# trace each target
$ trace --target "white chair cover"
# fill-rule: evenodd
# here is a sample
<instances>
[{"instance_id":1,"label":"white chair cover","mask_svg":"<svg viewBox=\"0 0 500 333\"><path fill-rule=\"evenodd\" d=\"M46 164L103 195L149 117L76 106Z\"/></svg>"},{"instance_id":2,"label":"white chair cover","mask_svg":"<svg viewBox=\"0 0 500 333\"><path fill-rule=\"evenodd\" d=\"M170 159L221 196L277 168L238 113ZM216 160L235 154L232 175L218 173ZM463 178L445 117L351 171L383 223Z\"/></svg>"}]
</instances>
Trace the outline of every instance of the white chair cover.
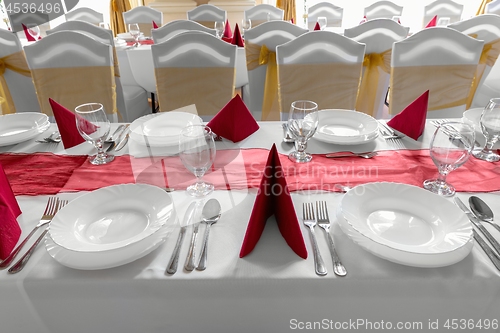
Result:
<instances>
[{"instance_id":1,"label":"white chair cover","mask_svg":"<svg viewBox=\"0 0 500 333\"><path fill-rule=\"evenodd\" d=\"M209 33L214 36L216 36L216 30L207 27L195 21L187 20L176 20L172 21L161 27L152 31L152 37L155 43L157 44L167 40L179 33L189 31L201 31Z\"/></svg>"},{"instance_id":2,"label":"white chair cover","mask_svg":"<svg viewBox=\"0 0 500 333\"><path fill-rule=\"evenodd\" d=\"M487 4L486 5L485 13L494 14L500 15L500 0L496 0L492 1Z\"/></svg>"},{"instance_id":3,"label":"white chair cover","mask_svg":"<svg viewBox=\"0 0 500 333\"><path fill-rule=\"evenodd\" d=\"M141 32L147 37L151 37L151 31L153 28L153 20L159 27L163 25L163 12L150 7L144 6L139 6L123 13L123 17L126 28L128 24L137 23L140 27Z\"/></svg>"},{"instance_id":4,"label":"white chair cover","mask_svg":"<svg viewBox=\"0 0 500 333\"><path fill-rule=\"evenodd\" d=\"M99 25L99 23L104 22L104 18L103 14L96 11L90 8L86 7L82 7L73 10L65 14L66 21L75 21L75 20L87 22L95 25Z\"/></svg>"},{"instance_id":5,"label":"white chair cover","mask_svg":"<svg viewBox=\"0 0 500 333\"><path fill-rule=\"evenodd\" d=\"M307 15L308 29L311 31L313 31L318 18L319 17L327 17L327 27L341 27L343 18L343 8L336 6L329 2L320 2L310 7L309 7Z\"/></svg>"},{"instance_id":6,"label":"white chair cover","mask_svg":"<svg viewBox=\"0 0 500 333\"><path fill-rule=\"evenodd\" d=\"M395 16L401 16L403 11L403 7L396 4L390 1L378 1L369 6L364 8L364 14L368 20L379 18L387 18L391 19Z\"/></svg>"},{"instance_id":7,"label":"white chair cover","mask_svg":"<svg viewBox=\"0 0 500 333\"><path fill-rule=\"evenodd\" d=\"M226 22L227 18L227 12L219 7L209 4L202 4L187 12L187 19L190 20L195 21L209 28L214 28L215 22L220 21Z\"/></svg>"},{"instance_id":8,"label":"white chair cover","mask_svg":"<svg viewBox=\"0 0 500 333\"><path fill-rule=\"evenodd\" d=\"M449 22L452 23L460 21L462 14L464 6L455 2L451 0L437 0L429 4L424 7L423 24L424 28L432 18L437 15L439 20L441 18L450 18Z\"/></svg>"},{"instance_id":9,"label":"white chair cover","mask_svg":"<svg viewBox=\"0 0 500 333\"><path fill-rule=\"evenodd\" d=\"M265 22L275 20L284 20L284 10L269 4L258 4L244 11L244 19L250 19L252 24L252 28L253 28Z\"/></svg>"}]
</instances>

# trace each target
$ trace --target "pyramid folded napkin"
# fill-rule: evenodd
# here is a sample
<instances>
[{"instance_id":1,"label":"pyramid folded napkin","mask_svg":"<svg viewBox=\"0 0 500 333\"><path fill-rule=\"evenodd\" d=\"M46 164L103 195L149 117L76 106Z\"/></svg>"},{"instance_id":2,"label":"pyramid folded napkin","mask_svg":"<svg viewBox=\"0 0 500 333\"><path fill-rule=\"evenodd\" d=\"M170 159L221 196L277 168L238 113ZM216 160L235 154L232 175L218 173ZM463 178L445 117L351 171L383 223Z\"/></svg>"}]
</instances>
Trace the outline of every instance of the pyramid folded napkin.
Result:
<instances>
[{"instance_id":1,"label":"pyramid folded napkin","mask_svg":"<svg viewBox=\"0 0 500 333\"><path fill-rule=\"evenodd\" d=\"M246 138L259 129L259 126L239 95L237 95L229 101L213 118L207 125L216 134L234 142L238 142Z\"/></svg>"},{"instance_id":2,"label":"pyramid folded napkin","mask_svg":"<svg viewBox=\"0 0 500 333\"><path fill-rule=\"evenodd\" d=\"M153 29L158 29L158 26L154 20L152 22Z\"/></svg>"},{"instance_id":3,"label":"pyramid folded napkin","mask_svg":"<svg viewBox=\"0 0 500 333\"><path fill-rule=\"evenodd\" d=\"M437 23L438 16L436 14L427 24L425 27L426 28L431 27L435 27Z\"/></svg>"},{"instance_id":4,"label":"pyramid folded napkin","mask_svg":"<svg viewBox=\"0 0 500 333\"><path fill-rule=\"evenodd\" d=\"M314 31L320 31L321 29L321 28L318 22L316 22L314 29Z\"/></svg>"},{"instance_id":5,"label":"pyramid folded napkin","mask_svg":"<svg viewBox=\"0 0 500 333\"><path fill-rule=\"evenodd\" d=\"M427 112L428 104L429 92L428 90L411 103L402 111L391 119L387 124L394 129L416 140L420 137L424 130Z\"/></svg>"},{"instance_id":6,"label":"pyramid folded napkin","mask_svg":"<svg viewBox=\"0 0 500 333\"><path fill-rule=\"evenodd\" d=\"M21 234L21 229L17 221L17 217L22 213L20 209L11 187L6 175L2 166L0 164L0 217L1 215L0 224L0 259L5 259L11 252L13 250L19 239Z\"/></svg>"},{"instance_id":7,"label":"pyramid folded napkin","mask_svg":"<svg viewBox=\"0 0 500 333\"><path fill-rule=\"evenodd\" d=\"M236 24L235 27L234 33L231 42L231 44L236 45L239 47L244 47L244 42L240 32L238 24Z\"/></svg>"},{"instance_id":8,"label":"pyramid folded napkin","mask_svg":"<svg viewBox=\"0 0 500 333\"><path fill-rule=\"evenodd\" d=\"M27 29L26 25L22 24L23 29L26 37L28 41L35 41L35 39L28 31L28 27ZM39 41L41 38L41 36L39 36L38 39Z\"/></svg>"},{"instance_id":9,"label":"pyramid folded napkin","mask_svg":"<svg viewBox=\"0 0 500 333\"><path fill-rule=\"evenodd\" d=\"M232 38L233 34L229 22L227 18L225 25L223 37L230 38Z\"/></svg>"},{"instance_id":10,"label":"pyramid folded napkin","mask_svg":"<svg viewBox=\"0 0 500 333\"><path fill-rule=\"evenodd\" d=\"M307 258L307 251L291 197L289 193L279 157L275 144L274 143L269 154L263 176L260 184L258 193L255 201L240 252L240 258L249 254L255 247L261 236L268 218L273 215L275 216L280 232L288 245L296 254L302 258Z\"/></svg>"}]
</instances>

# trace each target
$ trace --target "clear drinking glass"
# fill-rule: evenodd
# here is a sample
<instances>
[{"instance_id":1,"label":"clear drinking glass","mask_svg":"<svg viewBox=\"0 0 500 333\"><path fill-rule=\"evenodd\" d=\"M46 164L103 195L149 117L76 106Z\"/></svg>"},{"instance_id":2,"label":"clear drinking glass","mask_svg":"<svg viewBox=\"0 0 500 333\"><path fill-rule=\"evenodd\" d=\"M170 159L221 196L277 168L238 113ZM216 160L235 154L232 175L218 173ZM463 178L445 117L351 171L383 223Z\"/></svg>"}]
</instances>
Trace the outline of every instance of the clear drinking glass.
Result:
<instances>
[{"instance_id":1,"label":"clear drinking glass","mask_svg":"<svg viewBox=\"0 0 500 333\"><path fill-rule=\"evenodd\" d=\"M89 157L89 162L95 165L101 165L113 161L114 156L106 153L103 148L103 143L110 131L110 123L105 112L103 105L99 103L89 103L80 105L75 108L76 116L76 125L79 132L84 139L92 143L97 149L97 154Z\"/></svg>"},{"instance_id":2,"label":"clear drinking glass","mask_svg":"<svg viewBox=\"0 0 500 333\"><path fill-rule=\"evenodd\" d=\"M245 32L250 29L251 29L252 26L251 19L247 19L242 19L242 37L244 37Z\"/></svg>"},{"instance_id":3,"label":"clear drinking glass","mask_svg":"<svg viewBox=\"0 0 500 333\"><path fill-rule=\"evenodd\" d=\"M206 196L214 190L214 185L212 184L203 182L202 177L214 162L216 154L216 149L214 139L214 135L209 127L202 125L189 125L182 130L179 137L180 158L184 166L197 177L196 183L187 187L187 193L191 195L191 196L200 197Z\"/></svg>"},{"instance_id":4,"label":"clear drinking glass","mask_svg":"<svg viewBox=\"0 0 500 333\"><path fill-rule=\"evenodd\" d=\"M314 101L300 100L298 101L294 101L291 105L288 122L288 128L290 132L295 139L295 145L296 151L289 154L289 159L298 163L303 163L311 161L312 157L311 155L305 152L307 146L307 142L314 134L317 128L319 119L318 110L318 106Z\"/></svg>"},{"instance_id":5,"label":"clear drinking glass","mask_svg":"<svg viewBox=\"0 0 500 333\"><path fill-rule=\"evenodd\" d=\"M128 31L131 36L134 40L134 46L138 47L139 46L139 42L140 32L141 34L140 28L138 24L128 24Z\"/></svg>"},{"instance_id":6,"label":"clear drinking glass","mask_svg":"<svg viewBox=\"0 0 500 333\"><path fill-rule=\"evenodd\" d=\"M326 28L327 24L327 18L323 16L321 16L317 18L317 22L319 25L321 30L324 30Z\"/></svg>"},{"instance_id":7,"label":"clear drinking glass","mask_svg":"<svg viewBox=\"0 0 500 333\"><path fill-rule=\"evenodd\" d=\"M223 37L224 33L225 26L225 22L221 21L216 21L214 25L214 27L216 31L216 37L220 39Z\"/></svg>"},{"instance_id":8,"label":"clear drinking glass","mask_svg":"<svg viewBox=\"0 0 500 333\"><path fill-rule=\"evenodd\" d=\"M475 136L474 128L468 124L461 122L446 122L438 126L433 136L430 146L430 155L434 163L438 169L439 175L437 179L432 179L424 181L423 185L425 189L429 190L434 193L445 196L451 196L455 194L455 188L446 181L447 175L452 171L458 168L467 161L474 146Z\"/></svg>"},{"instance_id":9,"label":"clear drinking glass","mask_svg":"<svg viewBox=\"0 0 500 333\"><path fill-rule=\"evenodd\" d=\"M100 22L99 24L99 28L100 27L104 29L108 29L109 30L110 28L108 23L104 22Z\"/></svg>"},{"instance_id":10,"label":"clear drinking glass","mask_svg":"<svg viewBox=\"0 0 500 333\"><path fill-rule=\"evenodd\" d=\"M438 20L436 24L438 26L448 26L450 23L450 17L442 17L438 18Z\"/></svg>"},{"instance_id":11,"label":"clear drinking glass","mask_svg":"<svg viewBox=\"0 0 500 333\"><path fill-rule=\"evenodd\" d=\"M473 156L479 159L491 162L495 162L500 160L500 155L499 155L493 151L493 147L500 137L500 98L492 98L484 109L480 119L480 123L482 132L486 138L486 144L482 151L474 151Z\"/></svg>"}]
</instances>

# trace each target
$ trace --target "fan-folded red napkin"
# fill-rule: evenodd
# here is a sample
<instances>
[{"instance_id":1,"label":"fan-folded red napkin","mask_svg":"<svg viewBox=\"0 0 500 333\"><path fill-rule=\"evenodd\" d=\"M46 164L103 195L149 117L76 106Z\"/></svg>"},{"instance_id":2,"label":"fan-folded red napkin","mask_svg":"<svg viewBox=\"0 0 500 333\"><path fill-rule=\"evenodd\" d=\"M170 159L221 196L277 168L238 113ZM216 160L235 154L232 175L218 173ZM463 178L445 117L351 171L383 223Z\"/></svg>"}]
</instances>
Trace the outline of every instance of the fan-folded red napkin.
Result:
<instances>
[{"instance_id":1,"label":"fan-folded red napkin","mask_svg":"<svg viewBox=\"0 0 500 333\"><path fill-rule=\"evenodd\" d=\"M233 34L229 22L227 18L225 25L223 37L230 38L232 38Z\"/></svg>"},{"instance_id":2,"label":"fan-folded red napkin","mask_svg":"<svg viewBox=\"0 0 500 333\"><path fill-rule=\"evenodd\" d=\"M321 28L318 22L316 22L314 29L314 31L318 31L322 29Z\"/></svg>"},{"instance_id":3,"label":"fan-folded red napkin","mask_svg":"<svg viewBox=\"0 0 500 333\"><path fill-rule=\"evenodd\" d=\"M240 252L240 258L246 256L254 249L262 234L267 220L270 216L275 215L279 230L286 242L293 251L302 258L307 258L307 251L291 197L287 187L287 183L285 179L276 146L273 144L268 157L263 177L260 184L258 193L252 211Z\"/></svg>"},{"instance_id":4,"label":"fan-folded red napkin","mask_svg":"<svg viewBox=\"0 0 500 333\"><path fill-rule=\"evenodd\" d=\"M428 104L429 91L428 90L410 104L402 111L391 119L387 124L391 127L400 132L416 140L420 137L424 130L427 112Z\"/></svg>"},{"instance_id":5,"label":"fan-folded red napkin","mask_svg":"<svg viewBox=\"0 0 500 333\"><path fill-rule=\"evenodd\" d=\"M152 22L153 29L158 29L158 26L154 20Z\"/></svg>"},{"instance_id":6,"label":"fan-folded red napkin","mask_svg":"<svg viewBox=\"0 0 500 333\"><path fill-rule=\"evenodd\" d=\"M437 23L438 15L435 15L427 24L425 27L426 28L431 27L435 27Z\"/></svg>"},{"instance_id":7,"label":"fan-folded red napkin","mask_svg":"<svg viewBox=\"0 0 500 333\"><path fill-rule=\"evenodd\" d=\"M0 244L0 259L4 259L11 253L18 241L21 234L21 230L16 218L22 213L20 209L9 182L2 166L0 164Z\"/></svg>"},{"instance_id":8,"label":"fan-folded red napkin","mask_svg":"<svg viewBox=\"0 0 500 333\"><path fill-rule=\"evenodd\" d=\"M80 134L76 125L76 119L77 115L58 103L53 100L49 98L49 100L58 128L65 150L85 142L85 140ZM89 123L87 124L88 128L85 130L88 134L96 130L96 128L93 124Z\"/></svg>"},{"instance_id":9,"label":"fan-folded red napkin","mask_svg":"<svg viewBox=\"0 0 500 333\"><path fill-rule=\"evenodd\" d=\"M29 32L28 33L28 29L23 23L22 25L23 29L25 33L25 35L28 41L35 41L34 36L33 38ZM39 36L38 39L39 41L41 38L41 36Z\"/></svg>"},{"instance_id":10,"label":"fan-folded red napkin","mask_svg":"<svg viewBox=\"0 0 500 333\"><path fill-rule=\"evenodd\" d=\"M238 142L246 138L259 129L259 126L239 95L237 95L229 101L213 118L207 125L216 134L234 142Z\"/></svg>"},{"instance_id":11,"label":"fan-folded red napkin","mask_svg":"<svg viewBox=\"0 0 500 333\"><path fill-rule=\"evenodd\" d=\"M231 44L236 45L239 47L244 47L244 42L240 32L238 24L236 24L235 27L234 33L231 42Z\"/></svg>"}]
</instances>

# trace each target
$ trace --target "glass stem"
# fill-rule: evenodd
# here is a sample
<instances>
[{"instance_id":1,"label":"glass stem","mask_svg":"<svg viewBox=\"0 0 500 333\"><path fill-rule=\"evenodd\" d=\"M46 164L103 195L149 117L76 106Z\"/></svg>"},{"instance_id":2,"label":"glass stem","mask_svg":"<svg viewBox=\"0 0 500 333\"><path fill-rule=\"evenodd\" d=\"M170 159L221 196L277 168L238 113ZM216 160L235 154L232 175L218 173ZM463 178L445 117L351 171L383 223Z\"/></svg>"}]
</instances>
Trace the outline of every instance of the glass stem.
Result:
<instances>
[{"instance_id":1,"label":"glass stem","mask_svg":"<svg viewBox=\"0 0 500 333\"><path fill-rule=\"evenodd\" d=\"M97 149L97 157L98 159L102 159L105 158L105 154L106 155L103 148L103 141L100 139L95 142L95 145Z\"/></svg>"},{"instance_id":2,"label":"glass stem","mask_svg":"<svg viewBox=\"0 0 500 333\"><path fill-rule=\"evenodd\" d=\"M437 181L443 184L447 183L446 182L447 173L446 175L446 173L444 174L440 172L439 172L438 176Z\"/></svg>"},{"instance_id":3,"label":"glass stem","mask_svg":"<svg viewBox=\"0 0 500 333\"><path fill-rule=\"evenodd\" d=\"M487 140L486 144L483 150L483 152L488 153L490 153L492 151L494 144L495 146L496 141L494 140Z\"/></svg>"},{"instance_id":4,"label":"glass stem","mask_svg":"<svg viewBox=\"0 0 500 333\"><path fill-rule=\"evenodd\" d=\"M295 140L295 145L296 149L299 154L303 154L307 147L307 141L302 142L302 140Z\"/></svg>"}]
</instances>

